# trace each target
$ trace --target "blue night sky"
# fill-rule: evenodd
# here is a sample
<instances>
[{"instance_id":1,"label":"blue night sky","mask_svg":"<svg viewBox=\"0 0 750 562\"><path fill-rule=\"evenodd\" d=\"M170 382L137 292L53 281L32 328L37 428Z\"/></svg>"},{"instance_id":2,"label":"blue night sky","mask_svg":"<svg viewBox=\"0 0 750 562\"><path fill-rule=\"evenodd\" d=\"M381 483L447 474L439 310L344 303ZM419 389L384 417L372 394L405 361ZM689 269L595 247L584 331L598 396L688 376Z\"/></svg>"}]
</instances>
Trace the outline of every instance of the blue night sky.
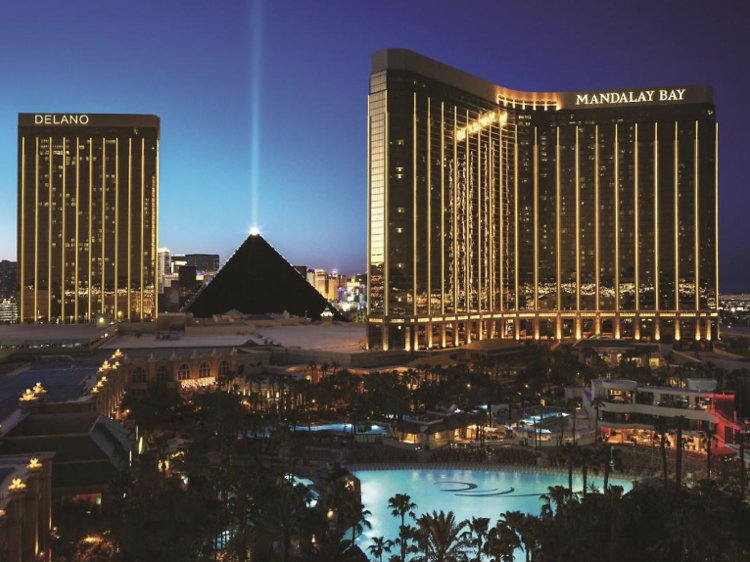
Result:
<instances>
[{"instance_id":1,"label":"blue night sky","mask_svg":"<svg viewBox=\"0 0 750 562\"><path fill-rule=\"evenodd\" d=\"M160 244L176 252L217 252L225 259L243 240L256 217L262 233L290 262L351 273L364 271L366 251L366 99L371 52L388 47L409 48L503 86L530 90L573 90L706 83L714 86L721 133L720 243L722 292L750 291L750 262L747 258L748 177L743 173L750 130L750 112L745 108L750 90L750 2L674 0L616 2L581 0L575 2L398 0L3 0L0 15L0 259L16 259L17 112L153 113L161 116Z\"/></svg>"}]
</instances>

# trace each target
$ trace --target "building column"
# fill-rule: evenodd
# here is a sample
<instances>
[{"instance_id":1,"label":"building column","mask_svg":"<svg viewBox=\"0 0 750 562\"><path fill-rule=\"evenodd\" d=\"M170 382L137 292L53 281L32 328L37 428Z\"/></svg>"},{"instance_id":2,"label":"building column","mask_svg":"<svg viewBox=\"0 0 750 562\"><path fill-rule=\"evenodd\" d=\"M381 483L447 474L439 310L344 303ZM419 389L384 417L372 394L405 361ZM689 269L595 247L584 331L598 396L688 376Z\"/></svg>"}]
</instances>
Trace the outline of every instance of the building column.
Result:
<instances>
[{"instance_id":1,"label":"building column","mask_svg":"<svg viewBox=\"0 0 750 562\"><path fill-rule=\"evenodd\" d=\"M680 321L679 316L675 315L675 316L673 320L673 340L678 342L681 338L680 327Z\"/></svg>"},{"instance_id":2,"label":"building column","mask_svg":"<svg viewBox=\"0 0 750 562\"><path fill-rule=\"evenodd\" d=\"M621 337L621 322L620 315L618 314L617 313L613 319L613 334L615 339L620 339Z\"/></svg>"},{"instance_id":3,"label":"building column","mask_svg":"<svg viewBox=\"0 0 750 562\"><path fill-rule=\"evenodd\" d=\"M539 340L540 338L540 319L538 315L538 314L534 317L533 322L533 332L534 332L533 336L535 340Z\"/></svg>"},{"instance_id":4,"label":"building column","mask_svg":"<svg viewBox=\"0 0 750 562\"><path fill-rule=\"evenodd\" d=\"M633 318L633 336L636 341L639 341L641 338L640 331L641 333L640 327L641 329L641 320L640 316L637 316Z\"/></svg>"},{"instance_id":5,"label":"building column","mask_svg":"<svg viewBox=\"0 0 750 562\"><path fill-rule=\"evenodd\" d=\"M696 314L695 325L695 337L696 341L700 341L701 340L703 336L701 330L701 319L699 314Z\"/></svg>"},{"instance_id":6,"label":"building column","mask_svg":"<svg viewBox=\"0 0 750 562\"><path fill-rule=\"evenodd\" d=\"M445 322L441 322L439 326L440 340L440 344L441 348L445 348L446 346L446 326Z\"/></svg>"},{"instance_id":7,"label":"building column","mask_svg":"<svg viewBox=\"0 0 750 562\"><path fill-rule=\"evenodd\" d=\"M601 335L601 318L599 314L597 314L594 319L594 333L597 337Z\"/></svg>"},{"instance_id":8,"label":"building column","mask_svg":"<svg viewBox=\"0 0 750 562\"><path fill-rule=\"evenodd\" d=\"M514 339L517 341L521 340L520 339L520 318L516 316L513 320L514 326Z\"/></svg>"},{"instance_id":9,"label":"building column","mask_svg":"<svg viewBox=\"0 0 750 562\"><path fill-rule=\"evenodd\" d=\"M388 341L388 333L389 327L388 323L384 321L381 325L382 326L381 331L381 336L382 340L381 349L385 351L389 350Z\"/></svg>"},{"instance_id":10,"label":"building column","mask_svg":"<svg viewBox=\"0 0 750 562\"><path fill-rule=\"evenodd\" d=\"M24 515L23 510L24 490L10 492L11 500L8 505L6 514L8 562L23 562L23 552L22 548Z\"/></svg>"},{"instance_id":11,"label":"building column","mask_svg":"<svg viewBox=\"0 0 750 562\"><path fill-rule=\"evenodd\" d=\"M25 497L25 524L23 528L23 560L36 560L39 549L39 478L42 466L36 468L26 468L31 473L26 483L27 487Z\"/></svg>"},{"instance_id":12,"label":"building column","mask_svg":"<svg viewBox=\"0 0 750 562\"><path fill-rule=\"evenodd\" d=\"M406 325L405 327L404 325L405 335L405 350L407 351L411 351L412 349L412 336L411 338L412 327L408 325Z\"/></svg>"},{"instance_id":13,"label":"building column","mask_svg":"<svg viewBox=\"0 0 750 562\"><path fill-rule=\"evenodd\" d=\"M705 319L705 337L707 341L711 341L712 337L712 323L711 318L712 317L708 316Z\"/></svg>"},{"instance_id":14,"label":"building column","mask_svg":"<svg viewBox=\"0 0 750 562\"><path fill-rule=\"evenodd\" d=\"M433 324L429 321L426 325L426 345L427 349L432 349L433 345Z\"/></svg>"},{"instance_id":15,"label":"building column","mask_svg":"<svg viewBox=\"0 0 750 562\"><path fill-rule=\"evenodd\" d=\"M660 338L660 328L661 328L659 315L657 314L654 318L653 322L654 334L654 340L659 342Z\"/></svg>"},{"instance_id":16,"label":"building column","mask_svg":"<svg viewBox=\"0 0 750 562\"><path fill-rule=\"evenodd\" d=\"M575 339L580 340L582 336L582 322L580 314L576 314L574 321L574 325Z\"/></svg>"},{"instance_id":17,"label":"building column","mask_svg":"<svg viewBox=\"0 0 750 562\"><path fill-rule=\"evenodd\" d=\"M460 345L459 326L459 322L455 321L453 323L453 328L454 346L457 347Z\"/></svg>"}]
</instances>

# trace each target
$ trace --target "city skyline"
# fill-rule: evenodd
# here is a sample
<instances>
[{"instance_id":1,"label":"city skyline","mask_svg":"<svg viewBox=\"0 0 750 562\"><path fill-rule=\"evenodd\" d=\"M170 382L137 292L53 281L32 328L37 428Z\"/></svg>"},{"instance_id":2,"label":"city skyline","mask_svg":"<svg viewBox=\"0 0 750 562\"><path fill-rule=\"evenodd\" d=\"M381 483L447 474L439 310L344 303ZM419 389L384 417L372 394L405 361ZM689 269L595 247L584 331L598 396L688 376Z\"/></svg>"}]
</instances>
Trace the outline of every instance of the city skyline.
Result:
<instances>
[{"instance_id":1,"label":"city skyline","mask_svg":"<svg viewBox=\"0 0 750 562\"><path fill-rule=\"evenodd\" d=\"M546 10L518 5L504 10L489 1L476 7L488 17L454 11L448 2L431 3L431 13L418 5L332 3L323 8L290 2L230 2L221 9L173 2L138 2L128 12L86 1L65 9L53 2L36 1L7 7L0 42L4 53L16 53L24 26L10 26L11 22L29 20L42 8L48 17L35 20L35 41L17 55L5 57L0 65L12 79L0 99L0 196L7 204L0 206L0 259L16 259L16 176L15 122L20 112L154 113L162 117L162 142L159 245L230 256L254 225L291 261L352 273L364 270L366 258L366 108L361 100L366 95L370 53L388 47L406 47L481 77L520 89L550 91L672 84L708 84L714 87L720 130L720 236L721 290L725 293L748 291L748 266L740 233L745 212L742 135L748 124L741 103L750 78L732 70L745 67L750 50L738 10L715 5L710 19L701 8L670 1L653 8L644 2L615 14L593 2L583 2L574 9L552 4ZM68 71L54 60L75 59L87 55L78 78L53 96L42 85ZM497 31L497 21L528 22ZM651 40L632 44L631 29ZM606 18L619 17L624 24L610 30ZM540 40L525 40L529 27ZM121 17L117 30L105 24ZM519 42L528 47L510 51Z\"/></svg>"}]
</instances>

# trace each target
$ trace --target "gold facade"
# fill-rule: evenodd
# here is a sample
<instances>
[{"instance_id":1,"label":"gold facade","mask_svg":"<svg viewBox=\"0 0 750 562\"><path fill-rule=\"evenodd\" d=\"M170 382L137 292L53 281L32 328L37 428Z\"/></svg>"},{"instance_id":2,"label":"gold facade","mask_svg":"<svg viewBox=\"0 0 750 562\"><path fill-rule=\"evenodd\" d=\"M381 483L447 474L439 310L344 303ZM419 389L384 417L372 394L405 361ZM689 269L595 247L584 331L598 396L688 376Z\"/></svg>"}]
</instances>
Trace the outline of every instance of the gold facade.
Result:
<instances>
[{"instance_id":1,"label":"gold facade","mask_svg":"<svg viewBox=\"0 0 750 562\"><path fill-rule=\"evenodd\" d=\"M368 256L369 279L368 346L380 349L422 349L459 345L486 338L578 339L595 335L649 340L716 337L718 281L717 272L717 132L713 102L694 97L676 105L570 108L565 94L528 93L527 102L490 95L491 85L413 54L406 64L389 50L387 64L374 64L369 101L369 191Z\"/></svg>"},{"instance_id":2,"label":"gold facade","mask_svg":"<svg viewBox=\"0 0 750 562\"><path fill-rule=\"evenodd\" d=\"M19 228L18 236L20 315L23 323L86 323L100 317L110 321L148 321L156 317L157 204L159 119L151 116L101 115L86 116L86 125L52 124L38 115L22 114L19 118Z\"/></svg>"}]
</instances>

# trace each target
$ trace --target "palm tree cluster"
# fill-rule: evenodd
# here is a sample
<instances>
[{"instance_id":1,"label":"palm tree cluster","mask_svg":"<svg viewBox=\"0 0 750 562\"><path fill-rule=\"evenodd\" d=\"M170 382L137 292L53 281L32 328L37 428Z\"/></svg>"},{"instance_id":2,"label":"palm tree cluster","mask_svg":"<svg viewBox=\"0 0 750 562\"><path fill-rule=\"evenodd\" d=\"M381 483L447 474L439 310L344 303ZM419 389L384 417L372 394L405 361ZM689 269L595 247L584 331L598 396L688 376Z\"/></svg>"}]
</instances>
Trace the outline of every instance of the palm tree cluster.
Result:
<instances>
[{"instance_id":1,"label":"palm tree cluster","mask_svg":"<svg viewBox=\"0 0 750 562\"><path fill-rule=\"evenodd\" d=\"M537 562L623 562L641 559L657 562L737 562L750 559L750 539L745 530L750 521L750 508L735 497L723 493L709 482L692 490L639 485L625 495L621 486L612 486L602 491L592 490L587 495L572 492L564 487L554 486L541 496L541 514L533 515L511 510L501 514L493 527L489 518L474 518L458 522L453 512L435 511L416 517L413 510L417 507L405 493L389 499L393 515L401 521L399 536L394 541L376 536L368 550L375 562L510 562L516 561Z\"/></svg>"}]
</instances>

